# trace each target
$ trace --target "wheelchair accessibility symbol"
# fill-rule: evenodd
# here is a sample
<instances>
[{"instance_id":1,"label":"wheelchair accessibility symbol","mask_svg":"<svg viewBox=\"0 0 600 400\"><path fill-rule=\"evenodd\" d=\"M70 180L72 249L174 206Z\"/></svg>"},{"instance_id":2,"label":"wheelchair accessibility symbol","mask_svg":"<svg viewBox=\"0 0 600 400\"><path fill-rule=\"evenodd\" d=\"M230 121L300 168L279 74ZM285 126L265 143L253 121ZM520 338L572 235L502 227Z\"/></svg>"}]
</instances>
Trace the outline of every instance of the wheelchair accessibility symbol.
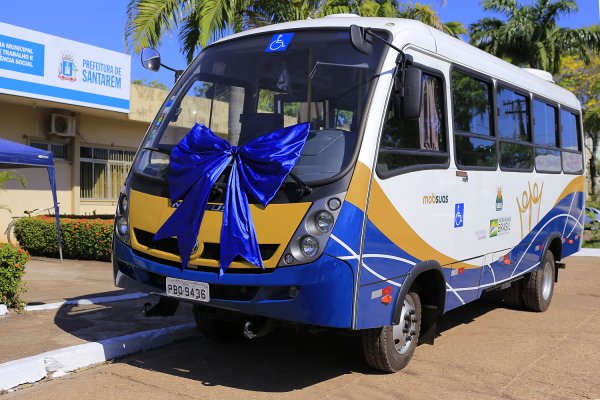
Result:
<instances>
[{"instance_id":1,"label":"wheelchair accessibility symbol","mask_svg":"<svg viewBox=\"0 0 600 400\"><path fill-rule=\"evenodd\" d=\"M464 203L459 203L455 205L454 228L462 227L464 223Z\"/></svg>"},{"instance_id":2,"label":"wheelchair accessibility symbol","mask_svg":"<svg viewBox=\"0 0 600 400\"><path fill-rule=\"evenodd\" d=\"M271 39L264 52L278 52L285 51L290 43L294 33L284 33L282 34L275 34Z\"/></svg>"}]
</instances>

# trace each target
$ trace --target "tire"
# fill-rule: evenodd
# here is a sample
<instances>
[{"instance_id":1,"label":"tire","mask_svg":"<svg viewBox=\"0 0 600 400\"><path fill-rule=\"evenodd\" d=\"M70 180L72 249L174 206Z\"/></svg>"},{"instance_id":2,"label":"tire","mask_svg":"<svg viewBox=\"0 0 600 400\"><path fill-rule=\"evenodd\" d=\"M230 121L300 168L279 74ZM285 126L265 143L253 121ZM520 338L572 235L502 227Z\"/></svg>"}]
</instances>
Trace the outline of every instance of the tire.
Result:
<instances>
[{"instance_id":1,"label":"tire","mask_svg":"<svg viewBox=\"0 0 600 400\"><path fill-rule=\"evenodd\" d=\"M241 337L243 332L241 324L212 317L205 313L200 311L198 307L194 306L193 311L197 328L204 337L212 341L229 341Z\"/></svg>"},{"instance_id":2,"label":"tire","mask_svg":"<svg viewBox=\"0 0 600 400\"><path fill-rule=\"evenodd\" d=\"M527 275L523 281L522 294L524 304L527 309L538 312L543 312L548 309L552 299L554 286L556 266L552 251L546 251L541 267L535 271Z\"/></svg>"},{"instance_id":3,"label":"tire","mask_svg":"<svg viewBox=\"0 0 600 400\"><path fill-rule=\"evenodd\" d=\"M389 326L365 330L362 335L362 342L363 350L366 361L372 368L387 372L396 372L407 366L413 355L417 346L420 331L421 321L421 304L419 294L412 291L407 294L402 311L399 325ZM407 341L403 337L408 335L411 339Z\"/></svg>"}]
</instances>

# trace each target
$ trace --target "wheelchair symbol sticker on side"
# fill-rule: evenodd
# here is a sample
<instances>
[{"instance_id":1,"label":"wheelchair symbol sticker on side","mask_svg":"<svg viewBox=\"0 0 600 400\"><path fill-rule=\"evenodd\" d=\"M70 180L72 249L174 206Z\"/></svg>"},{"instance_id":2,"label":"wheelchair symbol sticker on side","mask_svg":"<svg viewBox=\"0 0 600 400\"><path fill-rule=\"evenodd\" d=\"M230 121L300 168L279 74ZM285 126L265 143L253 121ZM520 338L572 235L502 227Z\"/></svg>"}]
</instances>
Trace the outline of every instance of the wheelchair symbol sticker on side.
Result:
<instances>
[{"instance_id":1,"label":"wheelchair symbol sticker on side","mask_svg":"<svg viewBox=\"0 0 600 400\"><path fill-rule=\"evenodd\" d=\"M455 204L454 227L455 228L463 227L464 221L464 203L457 203L459 204Z\"/></svg>"},{"instance_id":2,"label":"wheelchair symbol sticker on side","mask_svg":"<svg viewBox=\"0 0 600 400\"><path fill-rule=\"evenodd\" d=\"M274 34L269 43L265 49L265 52L278 52L285 51L290 43L295 33L284 33L282 34Z\"/></svg>"}]
</instances>

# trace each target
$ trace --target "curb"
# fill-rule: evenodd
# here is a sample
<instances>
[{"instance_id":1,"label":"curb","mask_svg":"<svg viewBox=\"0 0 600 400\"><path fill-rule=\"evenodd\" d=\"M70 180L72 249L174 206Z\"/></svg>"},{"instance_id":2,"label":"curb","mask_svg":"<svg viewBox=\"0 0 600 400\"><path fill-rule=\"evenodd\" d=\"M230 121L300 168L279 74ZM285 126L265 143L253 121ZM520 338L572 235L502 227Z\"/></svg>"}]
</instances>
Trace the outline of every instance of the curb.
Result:
<instances>
[{"instance_id":1,"label":"curb","mask_svg":"<svg viewBox=\"0 0 600 400\"><path fill-rule=\"evenodd\" d=\"M572 254L572 256L585 257L600 257L600 249L590 248L582 248L581 250L576 253Z\"/></svg>"},{"instance_id":2,"label":"curb","mask_svg":"<svg viewBox=\"0 0 600 400\"><path fill-rule=\"evenodd\" d=\"M81 368L105 362L109 360L166 345L176 341L194 337L200 335L194 322L171 327L145 331L99 341L64 348L43 353L37 355L0 364L0 390L10 390L22 384L34 383L46 377L57 378Z\"/></svg>"},{"instance_id":3,"label":"curb","mask_svg":"<svg viewBox=\"0 0 600 400\"><path fill-rule=\"evenodd\" d=\"M98 304L136 299L148 296L150 295L147 293L141 293L137 292L122 295L114 296L110 296L98 297L86 299L68 300L60 302L36 305L30 305L25 307L25 311L37 311L57 309L65 305L83 305Z\"/></svg>"}]
</instances>

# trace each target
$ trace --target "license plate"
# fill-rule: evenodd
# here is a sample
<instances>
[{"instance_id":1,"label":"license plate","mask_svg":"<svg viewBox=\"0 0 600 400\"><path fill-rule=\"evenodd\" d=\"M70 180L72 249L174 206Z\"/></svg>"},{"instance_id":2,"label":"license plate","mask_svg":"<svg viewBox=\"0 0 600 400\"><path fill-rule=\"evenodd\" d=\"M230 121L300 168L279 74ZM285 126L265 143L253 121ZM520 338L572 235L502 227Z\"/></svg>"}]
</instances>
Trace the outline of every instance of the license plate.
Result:
<instances>
[{"instance_id":1,"label":"license plate","mask_svg":"<svg viewBox=\"0 0 600 400\"><path fill-rule=\"evenodd\" d=\"M170 296L192 300L206 302L210 301L209 288L209 283L191 281L166 277L166 294Z\"/></svg>"}]
</instances>

